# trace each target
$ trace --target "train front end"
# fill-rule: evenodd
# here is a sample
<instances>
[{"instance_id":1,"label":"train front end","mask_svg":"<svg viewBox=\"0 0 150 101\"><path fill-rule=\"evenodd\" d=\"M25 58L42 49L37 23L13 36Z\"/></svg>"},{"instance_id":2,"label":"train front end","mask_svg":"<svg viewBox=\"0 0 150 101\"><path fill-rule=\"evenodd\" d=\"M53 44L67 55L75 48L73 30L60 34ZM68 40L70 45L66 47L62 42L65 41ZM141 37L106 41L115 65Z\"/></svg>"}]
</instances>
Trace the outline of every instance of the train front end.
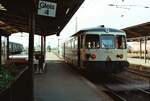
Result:
<instances>
[{"instance_id":1,"label":"train front end","mask_svg":"<svg viewBox=\"0 0 150 101\"><path fill-rule=\"evenodd\" d=\"M88 71L96 73L118 73L122 71L127 67L129 66L129 63L127 61L127 51L126 38L126 34L123 32L102 32L96 31L98 32L87 32L85 36L85 48L80 50L82 51L82 56L84 53L83 63L82 63L84 68L85 67Z\"/></svg>"}]
</instances>

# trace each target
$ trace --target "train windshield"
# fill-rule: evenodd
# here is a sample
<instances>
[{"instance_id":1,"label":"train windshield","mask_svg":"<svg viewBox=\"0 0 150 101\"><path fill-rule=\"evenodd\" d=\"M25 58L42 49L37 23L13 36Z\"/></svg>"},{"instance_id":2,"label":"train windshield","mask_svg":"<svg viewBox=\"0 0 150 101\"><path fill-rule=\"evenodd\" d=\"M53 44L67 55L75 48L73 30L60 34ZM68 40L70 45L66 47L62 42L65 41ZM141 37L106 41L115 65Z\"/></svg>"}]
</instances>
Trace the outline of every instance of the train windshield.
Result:
<instances>
[{"instance_id":1,"label":"train windshield","mask_svg":"<svg viewBox=\"0 0 150 101\"><path fill-rule=\"evenodd\" d=\"M91 34L93 35L89 34L85 36L87 37L86 38L85 42L86 48L91 49L96 49L100 48L100 46L99 35L95 35Z\"/></svg>"},{"instance_id":2,"label":"train windshield","mask_svg":"<svg viewBox=\"0 0 150 101\"><path fill-rule=\"evenodd\" d=\"M117 35L116 38L116 48L119 49L126 49L126 39L124 35Z\"/></svg>"},{"instance_id":3,"label":"train windshield","mask_svg":"<svg viewBox=\"0 0 150 101\"><path fill-rule=\"evenodd\" d=\"M114 40L114 36L112 35L101 35L101 48L102 48L106 49L104 48L111 49L115 48Z\"/></svg>"}]
</instances>

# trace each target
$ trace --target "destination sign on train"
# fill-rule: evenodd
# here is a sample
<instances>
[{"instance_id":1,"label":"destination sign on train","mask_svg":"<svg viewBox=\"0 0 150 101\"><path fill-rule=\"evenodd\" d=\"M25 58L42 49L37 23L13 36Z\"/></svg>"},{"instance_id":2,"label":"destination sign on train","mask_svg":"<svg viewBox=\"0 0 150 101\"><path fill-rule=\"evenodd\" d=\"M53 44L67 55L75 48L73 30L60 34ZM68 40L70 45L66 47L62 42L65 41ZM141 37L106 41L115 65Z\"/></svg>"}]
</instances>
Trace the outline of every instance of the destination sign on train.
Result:
<instances>
[{"instance_id":1,"label":"destination sign on train","mask_svg":"<svg viewBox=\"0 0 150 101\"><path fill-rule=\"evenodd\" d=\"M47 16L51 17L55 17L56 15L56 10L57 4L52 2L45 1L39 0L38 9L38 15Z\"/></svg>"}]
</instances>

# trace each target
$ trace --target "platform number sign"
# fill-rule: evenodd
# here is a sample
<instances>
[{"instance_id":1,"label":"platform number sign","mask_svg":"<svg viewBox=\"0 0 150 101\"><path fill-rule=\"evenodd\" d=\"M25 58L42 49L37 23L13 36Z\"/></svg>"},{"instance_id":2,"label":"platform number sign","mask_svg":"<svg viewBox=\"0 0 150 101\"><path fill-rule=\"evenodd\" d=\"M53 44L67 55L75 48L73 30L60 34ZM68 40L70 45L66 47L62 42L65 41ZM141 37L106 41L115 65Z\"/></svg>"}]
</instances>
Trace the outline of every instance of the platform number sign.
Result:
<instances>
[{"instance_id":1,"label":"platform number sign","mask_svg":"<svg viewBox=\"0 0 150 101\"><path fill-rule=\"evenodd\" d=\"M57 4L52 2L45 1L39 0L38 9L38 15L47 16L51 17L55 17L56 15L56 10Z\"/></svg>"}]
</instances>

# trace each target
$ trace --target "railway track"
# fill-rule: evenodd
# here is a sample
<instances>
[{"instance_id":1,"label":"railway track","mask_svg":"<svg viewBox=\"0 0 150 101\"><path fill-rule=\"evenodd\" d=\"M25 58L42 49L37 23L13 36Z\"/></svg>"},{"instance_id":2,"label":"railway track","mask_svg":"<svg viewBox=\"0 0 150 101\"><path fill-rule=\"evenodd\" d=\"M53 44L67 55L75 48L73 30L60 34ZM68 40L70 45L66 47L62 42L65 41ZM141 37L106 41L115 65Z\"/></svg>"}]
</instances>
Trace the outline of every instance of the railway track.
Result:
<instances>
[{"instance_id":1,"label":"railway track","mask_svg":"<svg viewBox=\"0 0 150 101\"><path fill-rule=\"evenodd\" d=\"M122 79L115 76L110 77L112 78L107 78L107 80L103 82L102 86L103 84L103 88L104 87L107 89L102 92L104 92L110 96L116 101L150 101L150 89L146 89L145 91L145 89L137 88L128 89L127 85L128 86L131 86L129 85L124 81Z\"/></svg>"},{"instance_id":2,"label":"railway track","mask_svg":"<svg viewBox=\"0 0 150 101\"><path fill-rule=\"evenodd\" d=\"M116 76L117 75L112 75L107 78L104 77L104 80L97 81L93 81L89 79L87 80L89 80L95 85L97 89L102 91L112 98L113 100L118 101L150 101L150 89L145 89L143 88L145 87L141 88L140 87L135 85L134 87L134 79L132 78L127 78L129 77L124 75L124 78ZM104 87L105 89L106 90L102 90L100 86ZM139 75L137 74L136 75L144 77L142 76L144 75ZM133 79L133 81L130 81L130 79ZM146 82L140 81L144 83ZM141 84L139 83L135 82L138 84ZM136 77L134 74L133 77L134 75L136 79ZM134 73L129 73L132 74ZM131 76L130 74L129 76ZM128 73L127 74L128 76ZM133 87L130 87L131 86Z\"/></svg>"},{"instance_id":3,"label":"railway track","mask_svg":"<svg viewBox=\"0 0 150 101\"><path fill-rule=\"evenodd\" d=\"M139 75L145 77L150 78L150 73L145 72L141 72L129 69L128 69L125 71L136 74L137 75Z\"/></svg>"},{"instance_id":4,"label":"railway track","mask_svg":"<svg viewBox=\"0 0 150 101\"><path fill-rule=\"evenodd\" d=\"M150 89L144 90L139 88L138 90L150 96L150 90L149 92Z\"/></svg>"},{"instance_id":5,"label":"railway track","mask_svg":"<svg viewBox=\"0 0 150 101\"><path fill-rule=\"evenodd\" d=\"M149 92L147 92L143 90L137 90L139 89L133 90L124 90L116 91L114 90L110 87L105 86L105 87L110 90L108 91L104 91L111 96L114 100L119 101L149 101L150 100L150 96Z\"/></svg>"},{"instance_id":6,"label":"railway track","mask_svg":"<svg viewBox=\"0 0 150 101\"><path fill-rule=\"evenodd\" d=\"M116 101L127 101L124 97L120 96L117 92L116 94L116 91L113 90L109 87L105 85L104 87L107 89L108 89L108 91L104 91L105 93L109 95Z\"/></svg>"},{"instance_id":7,"label":"railway track","mask_svg":"<svg viewBox=\"0 0 150 101\"><path fill-rule=\"evenodd\" d=\"M149 93L150 93L150 89L146 89L145 91Z\"/></svg>"}]
</instances>

